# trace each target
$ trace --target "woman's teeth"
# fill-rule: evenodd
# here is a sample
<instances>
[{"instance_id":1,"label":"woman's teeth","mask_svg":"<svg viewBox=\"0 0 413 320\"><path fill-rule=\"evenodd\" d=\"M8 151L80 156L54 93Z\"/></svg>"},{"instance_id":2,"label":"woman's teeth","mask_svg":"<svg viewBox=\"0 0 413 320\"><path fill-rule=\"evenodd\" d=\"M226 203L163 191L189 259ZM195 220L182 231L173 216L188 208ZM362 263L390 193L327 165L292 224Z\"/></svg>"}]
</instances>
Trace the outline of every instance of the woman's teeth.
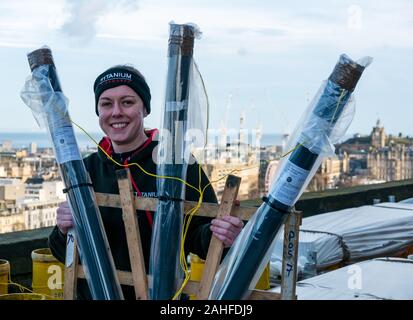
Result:
<instances>
[{"instance_id":1,"label":"woman's teeth","mask_svg":"<svg viewBox=\"0 0 413 320\"><path fill-rule=\"evenodd\" d=\"M128 124L126 123L116 123L111 125L113 126L111 127L118 128L123 128Z\"/></svg>"}]
</instances>

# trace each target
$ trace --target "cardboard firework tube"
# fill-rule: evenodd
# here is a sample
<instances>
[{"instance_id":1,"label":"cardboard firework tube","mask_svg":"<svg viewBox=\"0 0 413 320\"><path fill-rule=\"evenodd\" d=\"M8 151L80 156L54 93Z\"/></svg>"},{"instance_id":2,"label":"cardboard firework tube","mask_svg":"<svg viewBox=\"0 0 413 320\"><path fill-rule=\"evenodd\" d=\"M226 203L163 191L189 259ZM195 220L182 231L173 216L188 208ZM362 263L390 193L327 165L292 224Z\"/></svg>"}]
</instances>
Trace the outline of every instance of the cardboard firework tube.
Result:
<instances>
[{"instance_id":1,"label":"cardboard firework tube","mask_svg":"<svg viewBox=\"0 0 413 320\"><path fill-rule=\"evenodd\" d=\"M52 140L55 154L67 194L73 217L75 230L79 247L80 256L85 272L88 285L93 299L98 300L122 300L123 296L99 210L96 201L91 182L79 151L70 118L64 102L56 98L51 106L46 106L47 101L43 101L43 106L49 133ZM48 66L47 75L54 92L59 94L62 90L57 74L51 50L47 48L41 48L28 54L28 60L32 72L43 66ZM59 105L64 107L59 109ZM53 111L50 107L54 107Z\"/></svg>"},{"instance_id":2,"label":"cardboard firework tube","mask_svg":"<svg viewBox=\"0 0 413 320\"><path fill-rule=\"evenodd\" d=\"M186 142L184 138L187 128L188 100L190 80L190 73L193 56L194 39L196 30L193 26L185 25L171 24L168 51L168 65L165 108L161 133L165 131L169 134L160 143L157 170L157 175L180 178L185 181L188 162L185 155ZM182 277L182 271L180 265L180 255L183 220L183 199L185 199L185 186L181 181L157 178L157 187L159 200L156 211L152 239L150 262L151 281L149 287L150 298L156 300L166 300L171 299L179 288Z\"/></svg>"},{"instance_id":3,"label":"cardboard firework tube","mask_svg":"<svg viewBox=\"0 0 413 320\"><path fill-rule=\"evenodd\" d=\"M216 299L223 300L236 300L245 298L251 286L254 277L258 272L263 260L267 255L276 236L286 219L318 159L320 155L311 151L303 145L297 143L297 147L288 158L287 163L280 174L278 179L274 181L270 193L256 213L257 219L244 245L237 254L239 258L233 270L229 270L221 288L217 295ZM308 121L312 121L311 117L318 117L331 124L325 133L329 135L340 117L363 71L364 67L342 55L329 78L325 87Z\"/></svg>"},{"instance_id":4,"label":"cardboard firework tube","mask_svg":"<svg viewBox=\"0 0 413 320\"><path fill-rule=\"evenodd\" d=\"M365 68L351 60L343 54L328 79L326 86L312 112L312 117L317 120L320 119L329 124L329 128L324 134L329 135L340 117ZM290 156L283 173L273 186L268 197L269 203L276 209L289 212L294 205L305 181L310 173L320 154L310 150L302 144L297 143L296 147ZM308 122L314 121L310 117ZM301 134L305 134L304 130Z\"/></svg>"}]
</instances>

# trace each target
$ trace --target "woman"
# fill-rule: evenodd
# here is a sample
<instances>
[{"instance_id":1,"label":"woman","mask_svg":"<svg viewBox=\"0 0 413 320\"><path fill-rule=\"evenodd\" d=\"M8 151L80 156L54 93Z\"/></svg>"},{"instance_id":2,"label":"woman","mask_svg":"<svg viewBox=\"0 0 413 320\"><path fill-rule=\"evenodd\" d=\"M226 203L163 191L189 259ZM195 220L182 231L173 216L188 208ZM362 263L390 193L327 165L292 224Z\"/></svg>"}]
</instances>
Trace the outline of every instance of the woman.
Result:
<instances>
[{"instance_id":1,"label":"woman","mask_svg":"<svg viewBox=\"0 0 413 320\"><path fill-rule=\"evenodd\" d=\"M94 83L95 103L95 109L99 119L99 125L106 135L100 142L100 146L116 161L125 164L136 162L148 172L156 173L156 165L152 158L153 151L157 144L156 138L157 130L144 130L144 119L150 112L150 90L144 78L140 72L131 66L120 65L111 68L99 75ZM223 242L226 247L230 247L243 227L243 223L239 218L228 216L221 219L211 220L207 218L195 216L192 220L185 241L185 249L186 253L192 252L205 259L212 234ZM114 260L117 269L131 271L121 209L116 209L105 207L100 207L101 215ZM115 170L120 168L103 153L99 148L98 152L92 154L85 158L84 162L93 183L94 192L119 194ZM53 253L62 263L65 259L66 237L68 229L73 226L72 215L67 202L63 202L57 210L57 224L49 237L49 245ZM156 179L147 175L135 166L130 166L132 182L136 195L146 197L157 197ZM138 219L146 270L149 270L149 259L153 219L153 212L138 211ZM188 166L187 177L187 182L192 185L198 185L199 166L195 163ZM91 299L90 293L86 283L79 281L78 286L78 299ZM217 202L213 188L209 185L204 194L203 202ZM191 188L186 187L186 200L198 201L199 194ZM134 299L134 292L132 287L122 286L125 299ZM202 170L201 183L203 188L210 182Z\"/></svg>"}]
</instances>

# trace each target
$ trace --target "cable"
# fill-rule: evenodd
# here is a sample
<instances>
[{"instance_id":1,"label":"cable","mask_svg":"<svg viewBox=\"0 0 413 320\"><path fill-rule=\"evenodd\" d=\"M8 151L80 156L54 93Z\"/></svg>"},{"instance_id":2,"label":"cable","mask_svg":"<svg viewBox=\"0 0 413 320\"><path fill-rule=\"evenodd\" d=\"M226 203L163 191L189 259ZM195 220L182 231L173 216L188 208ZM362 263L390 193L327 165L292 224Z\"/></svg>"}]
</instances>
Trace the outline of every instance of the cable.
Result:
<instances>
[{"instance_id":1,"label":"cable","mask_svg":"<svg viewBox=\"0 0 413 320\"><path fill-rule=\"evenodd\" d=\"M6 283L0 283L0 285L13 285L19 288L21 293L24 293L25 290L32 294L38 295L42 295L47 297L51 299L52 300L58 300L57 298L47 294L43 293L37 293L30 289L20 284L13 282L11 278L11 270L9 270L8 275L8 282Z\"/></svg>"},{"instance_id":2,"label":"cable","mask_svg":"<svg viewBox=\"0 0 413 320\"><path fill-rule=\"evenodd\" d=\"M71 120L73 124L83 131L96 145L107 157L107 158L120 167L127 168L134 165L138 167L143 173L149 176L162 179L170 179L179 181L198 192L199 196L196 206L189 210L185 215L181 238L180 259L180 264L185 276L183 283L172 299L174 300L178 299L190 278L188 266L186 260L184 246L187 233L193 217L202 205L204 193L209 186L221 180L234 173L252 169L260 166L254 166L241 169L234 169L229 173L214 181L211 181L201 189L201 176L202 169L201 164L198 164L198 188L190 184L186 181L177 177L163 176L148 172L136 162L126 164L122 164L113 159L97 142L90 134L79 125ZM282 159L291 153L306 142L304 142L299 144L293 149L282 155L278 160Z\"/></svg>"},{"instance_id":3,"label":"cable","mask_svg":"<svg viewBox=\"0 0 413 320\"><path fill-rule=\"evenodd\" d=\"M252 169L260 166L254 166L241 169L234 169L229 173L214 181L211 181L201 189L201 181L202 183L201 175L202 169L201 164L198 164L198 188L190 184L186 181L177 177L163 176L151 173L147 171L140 165L137 162L122 164L113 159L85 129L72 120L70 120L73 124L85 133L107 157L107 158L120 167L128 168L134 165L136 166L145 174L152 177L162 179L169 179L178 181L193 189L198 192L199 196L197 204L184 215L184 221L181 238L180 259L180 264L185 276L182 285L174 295L172 300L178 299L190 278L188 266L186 260L184 246L187 233L193 217L202 205L204 193L209 186L221 180L234 173ZM296 150L300 146L302 146L305 142L299 144L294 148L281 156L281 157L276 160L280 160Z\"/></svg>"},{"instance_id":4,"label":"cable","mask_svg":"<svg viewBox=\"0 0 413 320\"><path fill-rule=\"evenodd\" d=\"M191 220L201 206L202 205L204 193L209 186L213 183L215 183L223 179L233 173L251 169L252 167L241 169L234 169L234 170L215 181L211 181L201 190L201 164L198 164L199 173L198 188L190 184L186 181L177 177L163 176L148 172L136 162L128 164L122 164L113 159L99 144L90 134L79 125L68 117L67 113L62 115L69 118L67 119L84 132L110 160L118 166L124 168L128 168L134 165L138 167L144 174L159 179L169 179L178 181L193 189L198 192L199 196L196 206L191 209L187 212L185 214L184 222L182 230L181 241L180 264L185 274L185 279L183 284L173 297L173 299L177 299L181 293L189 278L189 274L184 251L184 246L185 240ZM280 157L283 158L298 148L302 143ZM344 89L339 99L339 103L344 93ZM208 107L209 105L208 96L206 96ZM202 86L204 87L203 80L201 76ZM57 109L58 112L62 113L61 109ZM333 117L334 120L335 113Z\"/></svg>"}]
</instances>

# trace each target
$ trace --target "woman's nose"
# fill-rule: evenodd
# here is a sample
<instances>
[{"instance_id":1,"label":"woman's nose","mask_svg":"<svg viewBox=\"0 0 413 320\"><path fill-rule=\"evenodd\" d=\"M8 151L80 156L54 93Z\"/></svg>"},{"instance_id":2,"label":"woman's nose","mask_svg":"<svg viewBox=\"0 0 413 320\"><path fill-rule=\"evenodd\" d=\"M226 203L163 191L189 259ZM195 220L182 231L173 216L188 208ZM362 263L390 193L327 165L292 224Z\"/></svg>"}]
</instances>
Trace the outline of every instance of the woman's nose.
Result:
<instances>
[{"instance_id":1,"label":"woman's nose","mask_svg":"<svg viewBox=\"0 0 413 320\"><path fill-rule=\"evenodd\" d=\"M115 101L112 109L112 116L118 116L122 115L122 109L119 102Z\"/></svg>"}]
</instances>

